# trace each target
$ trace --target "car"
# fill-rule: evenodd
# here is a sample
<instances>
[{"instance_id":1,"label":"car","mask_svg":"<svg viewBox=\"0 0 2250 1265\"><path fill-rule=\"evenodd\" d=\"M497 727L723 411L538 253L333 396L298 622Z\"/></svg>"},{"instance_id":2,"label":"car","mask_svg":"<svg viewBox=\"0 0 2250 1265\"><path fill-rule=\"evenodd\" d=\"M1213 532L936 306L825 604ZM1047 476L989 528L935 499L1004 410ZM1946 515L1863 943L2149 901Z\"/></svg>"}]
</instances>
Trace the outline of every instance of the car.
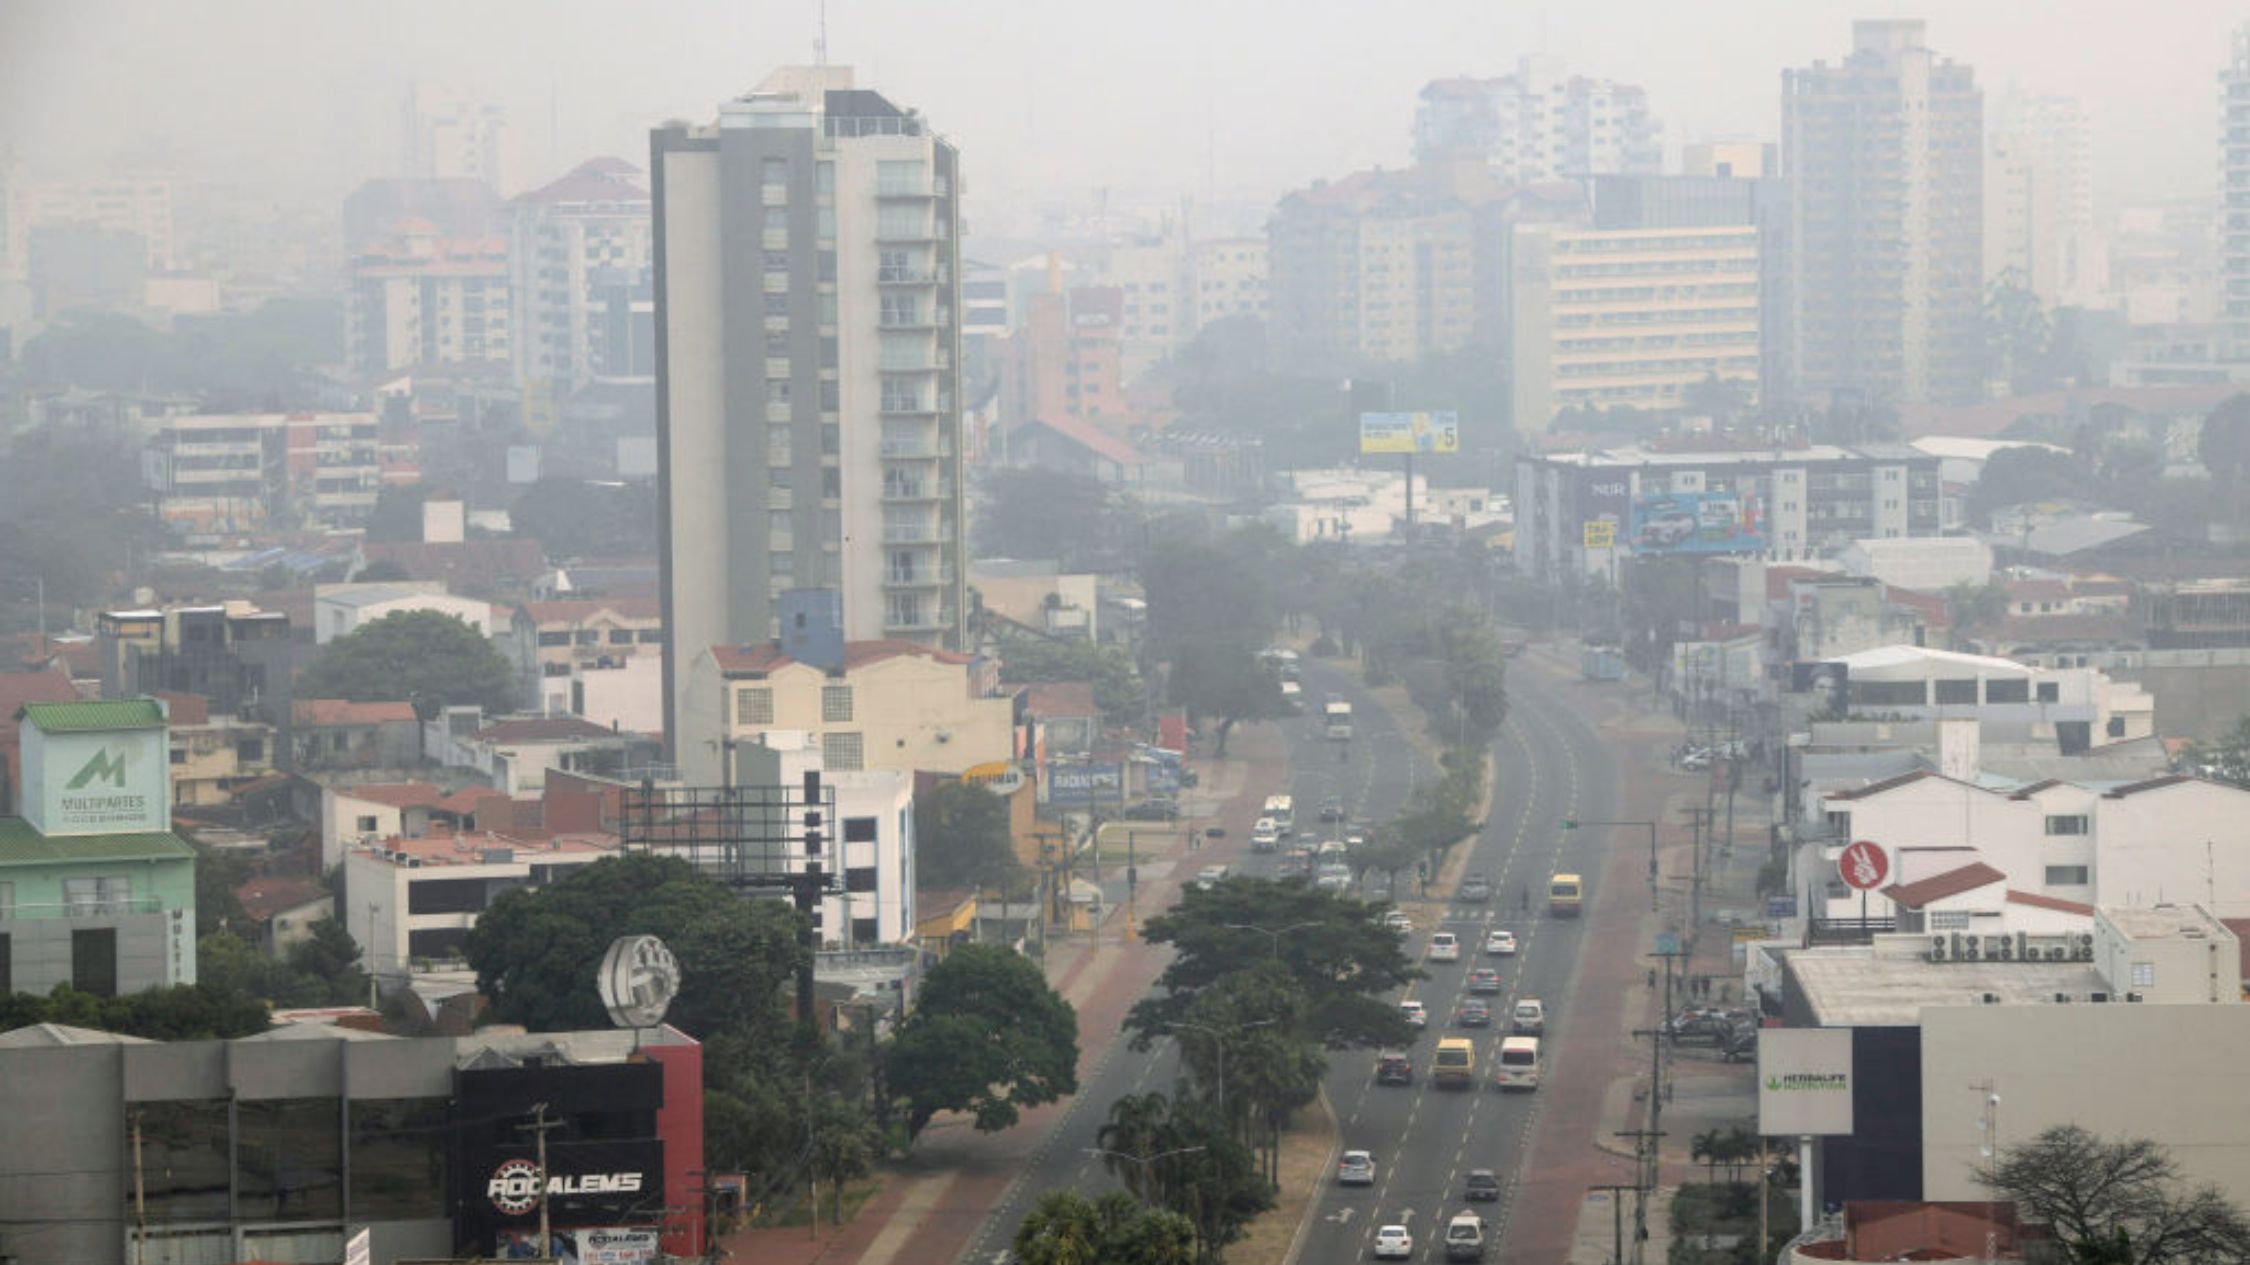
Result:
<instances>
[{"instance_id":1,"label":"car","mask_svg":"<svg viewBox=\"0 0 2250 1265\"><path fill-rule=\"evenodd\" d=\"M1457 936L1453 932L1439 931L1433 933L1429 940L1428 957L1432 962L1450 962L1459 960L1461 951Z\"/></svg>"},{"instance_id":2,"label":"car","mask_svg":"<svg viewBox=\"0 0 2250 1265\"><path fill-rule=\"evenodd\" d=\"M1195 881L1197 888L1204 890L1212 889L1229 876L1229 869L1226 865L1215 864L1201 868Z\"/></svg>"},{"instance_id":3,"label":"car","mask_svg":"<svg viewBox=\"0 0 2250 1265\"><path fill-rule=\"evenodd\" d=\"M1464 1196L1467 1201L1497 1201L1500 1196L1500 1184L1495 1171L1488 1169L1471 1169L1466 1178Z\"/></svg>"},{"instance_id":4,"label":"car","mask_svg":"<svg viewBox=\"0 0 2250 1265\"><path fill-rule=\"evenodd\" d=\"M1409 1085L1413 1083L1414 1071L1410 1056L1401 1052L1392 1051L1380 1054L1376 1063L1375 1080L1378 1085Z\"/></svg>"},{"instance_id":5,"label":"car","mask_svg":"<svg viewBox=\"0 0 2250 1265\"><path fill-rule=\"evenodd\" d=\"M1526 1036L1543 1036L1544 1024L1544 1005L1537 999L1526 998L1518 1001L1511 1011L1510 1026L1512 1034Z\"/></svg>"},{"instance_id":6,"label":"car","mask_svg":"<svg viewBox=\"0 0 2250 1265\"><path fill-rule=\"evenodd\" d=\"M1410 935L1414 929L1411 918L1402 911L1393 909L1385 912L1380 919L1383 925L1403 935Z\"/></svg>"},{"instance_id":7,"label":"car","mask_svg":"<svg viewBox=\"0 0 2250 1265\"><path fill-rule=\"evenodd\" d=\"M1685 771L1699 771L1709 768L1712 760L1712 754L1708 749L1698 748L1685 753L1679 758L1678 767Z\"/></svg>"},{"instance_id":8,"label":"car","mask_svg":"<svg viewBox=\"0 0 2250 1265\"><path fill-rule=\"evenodd\" d=\"M1341 1155L1338 1166L1338 1184L1344 1186L1372 1186L1376 1179L1375 1163L1371 1154L1364 1150L1347 1150Z\"/></svg>"},{"instance_id":9,"label":"car","mask_svg":"<svg viewBox=\"0 0 2250 1265\"><path fill-rule=\"evenodd\" d=\"M1491 967L1477 967L1470 972L1467 982L1468 991L1473 994L1485 995L1496 994L1504 990L1499 970Z\"/></svg>"},{"instance_id":10,"label":"car","mask_svg":"<svg viewBox=\"0 0 2250 1265\"><path fill-rule=\"evenodd\" d=\"M1483 946L1483 953L1493 956L1514 956L1518 951L1517 941L1512 932L1501 929L1496 929L1487 934Z\"/></svg>"},{"instance_id":11,"label":"car","mask_svg":"<svg viewBox=\"0 0 2250 1265\"><path fill-rule=\"evenodd\" d=\"M1463 1001L1456 1011L1455 1019L1456 1025L1464 1027L1489 1027L1492 1023L1492 1013L1489 1005L1479 998L1472 997Z\"/></svg>"},{"instance_id":12,"label":"car","mask_svg":"<svg viewBox=\"0 0 2250 1265\"><path fill-rule=\"evenodd\" d=\"M1410 1259L1413 1251L1413 1239L1406 1226L1394 1224L1380 1227L1376 1233L1373 1245L1373 1258L1378 1259Z\"/></svg>"},{"instance_id":13,"label":"car","mask_svg":"<svg viewBox=\"0 0 2250 1265\"><path fill-rule=\"evenodd\" d=\"M1456 892L1456 899L1466 902L1479 903L1489 901L1493 892L1488 878L1483 873L1472 873L1462 880Z\"/></svg>"},{"instance_id":14,"label":"car","mask_svg":"<svg viewBox=\"0 0 2250 1265\"><path fill-rule=\"evenodd\" d=\"M1128 807L1123 814L1124 819L1134 821L1146 821L1169 822L1178 820L1180 813L1178 802L1169 796L1154 796Z\"/></svg>"},{"instance_id":15,"label":"car","mask_svg":"<svg viewBox=\"0 0 2250 1265\"><path fill-rule=\"evenodd\" d=\"M1426 1027L1427 1021L1427 1010L1420 1000L1408 999L1399 1003L1400 1012L1405 1021L1411 1026L1418 1029Z\"/></svg>"},{"instance_id":16,"label":"car","mask_svg":"<svg viewBox=\"0 0 2250 1265\"><path fill-rule=\"evenodd\" d=\"M1334 798L1328 798L1321 803L1318 809L1318 819L1324 823L1342 821L1346 815L1343 807L1340 801Z\"/></svg>"},{"instance_id":17,"label":"car","mask_svg":"<svg viewBox=\"0 0 2250 1265\"><path fill-rule=\"evenodd\" d=\"M1252 827L1252 843L1254 851L1271 851L1278 846L1281 834L1278 824L1272 817L1259 817Z\"/></svg>"}]
</instances>

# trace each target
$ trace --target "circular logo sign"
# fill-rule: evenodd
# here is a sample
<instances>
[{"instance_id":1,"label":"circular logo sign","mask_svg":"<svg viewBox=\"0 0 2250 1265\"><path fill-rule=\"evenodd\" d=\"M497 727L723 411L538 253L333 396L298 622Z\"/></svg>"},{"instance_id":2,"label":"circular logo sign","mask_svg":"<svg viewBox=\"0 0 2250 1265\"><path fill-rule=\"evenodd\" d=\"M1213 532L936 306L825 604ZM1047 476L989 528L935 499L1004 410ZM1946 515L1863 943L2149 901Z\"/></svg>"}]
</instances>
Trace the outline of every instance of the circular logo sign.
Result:
<instances>
[{"instance_id":1,"label":"circular logo sign","mask_svg":"<svg viewBox=\"0 0 2250 1265\"><path fill-rule=\"evenodd\" d=\"M539 1176L537 1167L530 1159L517 1158L504 1161L497 1168L488 1183L488 1196L499 1211L511 1216L527 1213L537 1206L539 1194Z\"/></svg>"},{"instance_id":2,"label":"circular logo sign","mask_svg":"<svg viewBox=\"0 0 2250 1265\"><path fill-rule=\"evenodd\" d=\"M1885 850L1873 841L1861 840L1849 844L1838 857L1839 874L1844 883L1855 890L1866 891L1880 886L1888 876L1889 862Z\"/></svg>"},{"instance_id":3,"label":"circular logo sign","mask_svg":"<svg viewBox=\"0 0 2250 1265\"><path fill-rule=\"evenodd\" d=\"M1025 785L1027 780L1021 767L1013 761L993 761L964 770L960 776L961 781L980 786L996 796L1005 797L1013 795Z\"/></svg>"},{"instance_id":4,"label":"circular logo sign","mask_svg":"<svg viewBox=\"0 0 2250 1265\"><path fill-rule=\"evenodd\" d=\"M661 1022L670 1002L679 992L680 970L675 958L660 939L652 935L621 937L612 942L599 968L597 988L614 1025L621 1027L651 1027Z\"/></svg>"}]
</instances>

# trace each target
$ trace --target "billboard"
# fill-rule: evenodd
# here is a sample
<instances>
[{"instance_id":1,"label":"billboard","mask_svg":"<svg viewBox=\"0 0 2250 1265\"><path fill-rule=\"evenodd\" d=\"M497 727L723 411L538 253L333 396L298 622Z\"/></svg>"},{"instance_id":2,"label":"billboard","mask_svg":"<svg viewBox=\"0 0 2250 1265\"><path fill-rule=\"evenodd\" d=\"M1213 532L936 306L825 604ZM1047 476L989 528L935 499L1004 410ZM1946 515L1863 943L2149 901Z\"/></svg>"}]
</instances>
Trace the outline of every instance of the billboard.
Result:
<instances>
[{"instance_id":1,"label":"billboard","mask_svg":"<svg viewBox=\"0 0 2250 1265\"><path fill-rule=\"evenodd\" d=\"M1791 1029L1773 1028L1758 1030L1759 1133L1764 1136L1847 1135L1853 1134L1853 1030L1848 1028Z\"/></svg>"},{"instance_id":2,"label":"billboard","mask_svg":"<svg viewBox=\"0 0 2250 1265\"><path fill-rule=\"evenodd\" d=\"M1116 763L1051 764L1048 776L1048 804L1069 807L1086 807L1098 802L1123 802L1123 767Z\"/></svg>"},{"instance_id":3,"label":"billboard","mask_svg":"<svg viewBox=\"0 0 2250 1265\"><path fill-rule=\"evenodd\" d=\"M537 1231L503 1231L496 1247L502 1260L552 1260L562 1265L645 1265L658 1259L659 1235L655 1229L617 1228L550 1232L546 1245L540 1245Z\"/></svg>"},{"instance_id":4,"label":"billboard","mask_svg":"<svg viewBox=\"0 0 2250 1265\"><path fill-rule=\"evenodd\" d=\"M116 833L150 833L170 830L169 757L166 729L152 729L38 733L37 779L38 811L34 823L42 833L52 836Z\"/></svg>"},{"instance_id":5,"label":"billboard","mask_svg":"<svg viewBox=\"0 0 2250 1265\"><path fill-rule=\"evenodd\" d=\"M1459 452L1458 414L1451 411L1438 412L1384 413L1360 413L1360 450L1362 454L1450 454Z\"/></svg>"},{"instance_id":6,"label":"billboard","mask_svg":"<svg viewBox=\"0 0 2250 1265\"><path fill-rule=\"evenodd\" d=\"M1628 472L1620 470L1590 470L1580 473L1575 503L1582 548L1590 549L1615 547L1628 521L1630 500Z\"/></svg>"},{"instance_id":7,"label":"billboard","mask_svg":"<svg viewBox=\"0 0 2250 1265\"><path fill-rule=\"evenodd\" d=\"M1842 716L1848 714L1850 705L1849 665L1841 662L1796 662L1791 664L1791 693L1813 695L1811 706L1813 715Z\"/></svg>"},{"instance_id":8,"label":"billboard","mask_svg":"<svg viewBox=\"0 0 2250 1265\"><path fill-rule=\"evenodd\" d=\"M1636 555L1715 554L1761 552L1766 548L1765 525L1757 498L1730 492L1647 494L1632 501L1629 542Z\"/></svg>"}]
</instances>

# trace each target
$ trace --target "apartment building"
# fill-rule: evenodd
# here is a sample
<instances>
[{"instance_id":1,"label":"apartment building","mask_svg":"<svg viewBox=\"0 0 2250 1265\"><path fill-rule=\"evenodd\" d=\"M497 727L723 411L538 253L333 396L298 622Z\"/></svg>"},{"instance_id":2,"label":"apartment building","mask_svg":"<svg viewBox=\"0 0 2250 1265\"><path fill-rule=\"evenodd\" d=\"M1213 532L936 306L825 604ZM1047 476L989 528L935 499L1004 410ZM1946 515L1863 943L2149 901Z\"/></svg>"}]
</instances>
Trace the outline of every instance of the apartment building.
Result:
<instances>
[{"instance_id":1,"label":"apartment building","mask_svg":"<svg viewBox=\"0 0 2250 1265\"><path fill-rule=\"evenodd\" d=\"M1074 287L1063 293L1039 293L1026 297L1018 327L1001 343L998 423L1004 433L1030 423L1069 418L1121 428L1132 419L1125 398L1126 353L1123 335L1125 295L1116 287Z\"/></svg>"},{"instance_id":2,"label":"apartment building","mask_svg":"<svg viewBox=\"0 0 2250 1265\"><path fill-rule=\"evenodd\" d=\"M348 361L357 372L370 375L394 373L404 369L475 365L509 366L511 359L509 244L507 237L449 238L428 220L412 220L388 227L384 239L354 244L347 270L346 332Z\"/></svg>"},{"instance_id":3,"label":"apartment building","mask_svg":"<svg viewBox=\"0 0 2250 1265\"><path fill-rule=\"evenodd\" d=\"M96 619L95 645L103 698L122 699L168 692L202 696L214 713L253 716L279 726L288 722L296 649L285 613L260 610L246 601L221 604L103 612Z\"/></svg>"},{"instance_id":4,"label":"apartment building","mask_svg":"<svg viewBox=\"0 0 2250 1265\"><path fill-rule=\"evenodd\" d=\"M899 769L830 770L825 763L826 737L809 732L771 729L738 743L734 749L736 786L747 787L754 800L759 788L801 788L808 774L817 773L824 791L833 792L833 845L823 851L823 867L845 876L844 891L824 895L817 913L817 930L826 948L847 949L906 944L915 929L915 838L913 828L913 773ZM784 829L773 832L786 838L782 854L767 859L778 871L799 873L808 862L799 832Z\"/></svg>"},{"instance_id":5,"label":"apartment building","mask_svg":"<svg viewBox=\"0 0 2250 1265\"><path fill-rule=\"evenodd\" d=\"M2089 132L2083 109L2073 97L2008 95L1989 112L1985 153L1984 276L1987 285L2010 273L2046 305L2094 306L2107 286L2106 250L2095 230Z\"/></svg>"},{"instance_id":6,"label":"apartment building","mask_svg":"<svg viewBox=\"0 0 2250 1265\"><path fill-rule=\"evenodd\" d=\"M1218 321L1236 317L1253 317L1264 321L1270 311L1268 245L1262 237L1231 237L1198 241L1192 245L1193 328L1197 331Z\"/></svg>"},{"instance_id":7,"label":"apartment building","mask_svg":"<svg viewBox=\"0 0 2250 1265\"><path fill-rule=\"evenodd\" d=\"M1807 396L1917 404L1980 399L1983 272L1983 101L1971 68L1938 58L1927 45L1925 24L1918 20L1855 21L1853 52L1844 61L1783 72L1783 165L1793 183L1791 225L1793 383Z\"/></svg>"},{"instance_id":8,"label":"apartment building","mask_svg":"<svg viewBox=\"0 0 2250 1265\"><path fill-rule=\"evenodd\" d=\"M417 838L383 837L368 845L343 850L344 882L352 903L340 920L364 948L363 964L385 989L407 984L416 972L448 965L459 968L461 948L479 915L505 890L554 882L573 868L619 854L616 836L603 832L564 833L437 830Z\"/></svg>"},{"instance_id":9,"label":"apartment building","mask_svg":"<svg viewBox=\"0 0 2250 1265\"><path fill-rule=\"evenodd\" d=\"M618 158L597 158L510 202L509 279L511 354L527 417L541 428L556 419L567 396L597 378L647 378L654 373L651 219L649 193L636 182L641 170Z\"/></svg>"},{"instance_id":10,"label":"apartment building","mask_svg":"<svg viewBox=\"0 0 2250 1265\"><path fill-rule=\"evenodd\" d=\"M502 644L524 687L527 702L544 715L559 709L548 705L559 684L565 694L574 669L581 666L612 666L636 658L661 658L663 642L660 603L653 597L587 597L518 603L503 631ZM575 710L563 704L559 710Z\"/></svg>"},{"instance_id":11,"label":"apartment building","mask_svg":"<svg viewBox=\"0 0 2250 1265\"><path fill-rule=\"evenodd\" d=\"M1416 163L1476 162L1492 167L1505 182L1523 184L1608 172L1658 172L1664 163L1660 123L1650 115L1645 92L1637 86L1568 73L1560 58L1535 54L1520 58L1513 73L1497 77L1440 79L1424 86L1412 129Z\"/></svg>"},{"instance_id":12,"label":"apartment building","mask_svg":"<svg viewBox=\"0 0 2250 1265\"><path fill-rule=\"evenodd\" d=\"M206 700L196 695L163 695L169 723L169 774L174 804L182 807L219 806L231 803L237 788L273 773L279 753L275 726L262 720L211 711Z\"/></svg>"},{"instance_id":13,"label":"apartment building","mask_svg":"<svg viewBox=\"0 0 2250 1265\"><path fill-rule=\"evenodd\" d=\"M716 125L670 125L652 133L659 379L668 719L680 712L686 664L707 646L758 644L778 635L777 596L793 588L826 588L839 594L847 634L855 640L901 639L933 646L959 645L965 609L959 308L960 154L918 114L855 84L848 66L779 69L755 90L722 105Z\"/></svg>"},{"instance_id":14,"label":"apartment building","mask_svg":"<svg viewBox=\"0 0 2250 1265\"><path fill-rule=\"evenodd\" d=\"M504 109L496 104L477 101L441 85L420 82L409 89L404 103L405 147L403 169L413 178L424 180L471 180L496 193L502 192L506 184L508 128Z\"/></svg>"},{"instance_id":15,"label":"apartment building","mask_svg":"<svg viewBox=\"0 0 2250 1265\"><path fill-rule=\"evenodd\" d=\"M165 418L157 424L143 451L144 482L157 497L157 516L176 529L189 532L240 532L260 529L287 510L335 527L362 524L372 512L382 484L379 421L373 413L345 413L190 414Z\"/></svg>"}]
</instances>

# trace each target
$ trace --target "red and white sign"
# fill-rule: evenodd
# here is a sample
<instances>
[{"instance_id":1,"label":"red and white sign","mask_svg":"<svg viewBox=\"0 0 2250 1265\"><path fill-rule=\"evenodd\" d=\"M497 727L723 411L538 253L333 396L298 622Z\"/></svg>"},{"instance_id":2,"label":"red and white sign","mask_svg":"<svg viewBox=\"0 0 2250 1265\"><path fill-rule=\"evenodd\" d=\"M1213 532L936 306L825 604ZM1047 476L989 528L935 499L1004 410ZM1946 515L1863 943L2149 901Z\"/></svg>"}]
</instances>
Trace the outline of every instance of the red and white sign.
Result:
<instances>
[{"instance_id":1,"label":"red and white sign","mask_svg":"<svg viewBox=\"0 0 2250 1265\"><path fill-rule=\"evenodd\" d=\"M1890 862L1884 849L1873 841L1861 840L1847 845L1838 858L1839 875L1844 883L1855 890L1865 891L1880 887L1889 875Z\"/></svg>"}]
</instances>

